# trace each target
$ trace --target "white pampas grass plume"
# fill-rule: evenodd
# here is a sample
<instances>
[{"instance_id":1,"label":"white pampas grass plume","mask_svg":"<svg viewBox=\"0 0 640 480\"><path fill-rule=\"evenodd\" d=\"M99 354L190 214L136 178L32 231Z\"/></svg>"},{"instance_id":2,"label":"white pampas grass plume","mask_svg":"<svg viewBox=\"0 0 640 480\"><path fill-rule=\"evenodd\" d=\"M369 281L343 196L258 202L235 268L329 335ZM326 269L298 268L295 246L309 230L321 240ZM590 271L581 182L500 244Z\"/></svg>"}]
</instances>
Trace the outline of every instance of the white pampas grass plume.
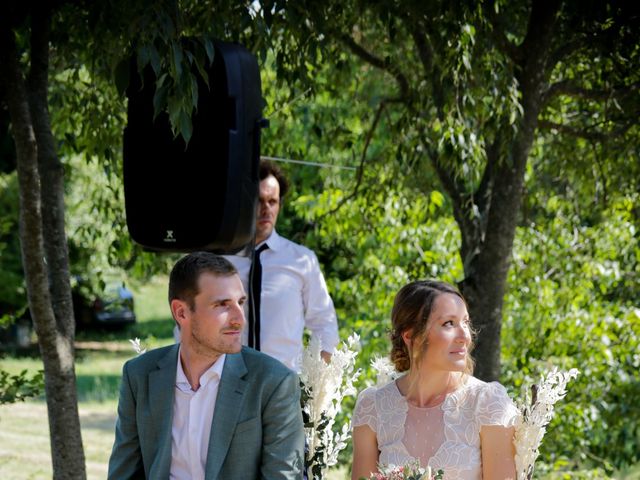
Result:
<instances>
[{"instance_id":1,"label":"white pampas grass plume","mask_svg":"<svg viewBox=\"0 0 640 480\"><path fill-rule=\"evenodd\" d=\"M303 410L308 418L305 428L305 434L307 441L307 468L310 478L322 478L329 467L337 463L339 452L345 447L349 437L350 425L346 423L340 432L333 432L336 416L340 412L343 398L348 395L352 396L357 394L353 384L360 372L354 372L355 362L359 348L359 336L354 333L333 353L330 364L321 359L321 348L319 340L313 337L303 353L302 362L302 370L300 375L305 402ZM314 469L321 472L319 476L310 474Z\"/></svg>"},{"instance_id":2,"label":"white pampas grass plume","mask_svg":"<svg viewBox=\"0 0 640 480\"><path fill-rule=\"evenodd\" d=\"M539 448L546 431L546 427L554 416L554 404L566 395L566 384L580 373L577 369L572 369L567 372L563 372L554 367L546 376L542 376L540 382L532 387L532 396L525 396L525 404L520 407L521 414L518 418L515 427L516 467L518 480L527 480L532 479L534 464L539 454Z\"/></svg>"},{"instance_id":3,"label":"white pampas grass plume","mask_svg":"<svg viewBox=\"0 0 640 480\"><path fill-rule=\"evenodd\" d=\"M130 342L135 352L139 355L143 354L147 351L146 348L142 348L141 342L139 338L136 337L135 339L129 339Z\"/></svg>"}]
</instances>

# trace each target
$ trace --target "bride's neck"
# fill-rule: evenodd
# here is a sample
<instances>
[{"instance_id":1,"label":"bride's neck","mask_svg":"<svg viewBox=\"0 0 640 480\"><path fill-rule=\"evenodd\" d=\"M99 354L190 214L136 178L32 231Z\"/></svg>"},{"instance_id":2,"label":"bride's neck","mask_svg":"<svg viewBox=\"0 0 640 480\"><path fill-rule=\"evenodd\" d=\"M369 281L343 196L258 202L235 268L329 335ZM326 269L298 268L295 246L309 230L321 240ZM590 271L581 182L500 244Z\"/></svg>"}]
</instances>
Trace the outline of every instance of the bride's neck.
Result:
<instances>
[{"instance_id":1,"label":"bride's neck","mask_svg":"<svg viewBox=\"0 0 640 480\"><path fill-rule=\"evenodd\" d=\"M444 400L447 394L453 392L461 385L463 374L460 372L422 372L413 370L399 380L398 385L401 392L410 403L419 407L429 407L438 405Z\"/></svg>"}]
</instances>

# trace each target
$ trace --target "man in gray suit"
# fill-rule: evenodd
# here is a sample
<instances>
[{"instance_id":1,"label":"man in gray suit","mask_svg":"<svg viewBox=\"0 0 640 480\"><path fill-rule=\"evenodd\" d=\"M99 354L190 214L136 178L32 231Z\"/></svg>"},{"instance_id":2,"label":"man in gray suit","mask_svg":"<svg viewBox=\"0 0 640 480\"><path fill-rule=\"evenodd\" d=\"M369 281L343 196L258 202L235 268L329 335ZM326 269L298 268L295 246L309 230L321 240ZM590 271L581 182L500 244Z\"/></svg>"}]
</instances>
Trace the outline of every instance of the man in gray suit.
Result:
<instances>
[{"instance_id":1,"label":"man in gray suit","mask_svg":"<svg viewBox=\"0 0 640 480\"><path fill-rule=\"evenodd\" d=\"M243 308L246 296L235 267L222 257L204 252L196 252L183 257L172 269L169 285L169 298L172 314L181 331L182 343L153 350L127 362L124 366L113 451L109 463L108 478L121 480L130 478L232 480L239 479L302 479L304 448L304 434L300 408L298 376L273 358L241 346L241 333L245 323Z\"/></svg>"}]
</instances>

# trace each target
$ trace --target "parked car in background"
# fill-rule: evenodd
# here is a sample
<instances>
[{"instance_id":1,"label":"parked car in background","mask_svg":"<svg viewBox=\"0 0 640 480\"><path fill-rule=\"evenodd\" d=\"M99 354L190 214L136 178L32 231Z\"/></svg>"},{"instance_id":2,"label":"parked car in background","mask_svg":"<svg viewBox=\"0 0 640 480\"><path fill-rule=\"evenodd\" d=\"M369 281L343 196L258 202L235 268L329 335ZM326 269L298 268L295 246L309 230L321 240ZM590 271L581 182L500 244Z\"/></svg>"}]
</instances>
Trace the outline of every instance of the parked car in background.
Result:
<instances>
[{"instance_id":1,"label":"parked car in background","mask_svg":"<svg viewBox=\"0 0 640 480\"><path fill-rule=\"evenodd\" d=\"M133 293L122 284L108 284L103 293L99 295L92 294L82 288L82 283L78 282L77 286L72 291L74 313L77 328L92 327L116 328L125 326L136 322Z\"/></svg>"},{"instance_id":2,"label":"parked car in background","mask_svg":"<svg viewBox=\"0 0 640 480\"><path fill-rule=\"evenodd\" d=\"M113 283L106 286L103 293L95 294L80 280L76 278L72 290L73 307L77 330L93 328L121 328L136 322L133 293L122 284ZM15 308L0 305L0 317L7 315L13 316L13 320L10 324L4 325L0 321L0 349L25 349L31 347L33 340L33 327L29 311L24 307L16 313Z\"/></svg>"},{"instance_id":3,"label":"parked car in background","mask_svg":"<svg viewBox=\"0 0 640 480\"><path fill-rule=\"evenodd\" d=\"M0 327L0 347L12 349L25 349L31 347L32 325L30 318L25 318L24 316L14 320L11 324L7 325L2 324ZM0 316L4 315L0 311Z\"/></svg>"}]
</instances>

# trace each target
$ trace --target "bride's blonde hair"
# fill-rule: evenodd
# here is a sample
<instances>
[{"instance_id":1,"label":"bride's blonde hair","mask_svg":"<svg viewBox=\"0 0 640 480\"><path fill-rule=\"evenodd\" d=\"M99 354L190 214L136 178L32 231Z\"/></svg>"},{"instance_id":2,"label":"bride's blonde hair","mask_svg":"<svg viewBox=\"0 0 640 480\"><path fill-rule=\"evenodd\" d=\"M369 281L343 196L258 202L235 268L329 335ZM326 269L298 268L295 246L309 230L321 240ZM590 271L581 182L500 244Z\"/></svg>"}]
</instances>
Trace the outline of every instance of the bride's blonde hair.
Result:
<instances>
[{"instance_id":1,"label":"bride's blonde hair","mask_svg":"<svg viewBox=\"0 0 640 480\"><path fill-rule=\"evenodd\" d=\"M444 292L458 296L467 305L465 299L457 289L448 283L432 280L418 280L410 283L401 288L395 298L392 313L392 323L391 338L392 346L390 357L398 372L408 371L412 365L418 366L427 347L428 321L436 298ZM473 343L469 346L464 373L472 376L474 367L474 361L469 353L473 347ZM401 335L409 329L411 333L411 342L412 348L408 348Z\"/></svg>"}]
</instances>

